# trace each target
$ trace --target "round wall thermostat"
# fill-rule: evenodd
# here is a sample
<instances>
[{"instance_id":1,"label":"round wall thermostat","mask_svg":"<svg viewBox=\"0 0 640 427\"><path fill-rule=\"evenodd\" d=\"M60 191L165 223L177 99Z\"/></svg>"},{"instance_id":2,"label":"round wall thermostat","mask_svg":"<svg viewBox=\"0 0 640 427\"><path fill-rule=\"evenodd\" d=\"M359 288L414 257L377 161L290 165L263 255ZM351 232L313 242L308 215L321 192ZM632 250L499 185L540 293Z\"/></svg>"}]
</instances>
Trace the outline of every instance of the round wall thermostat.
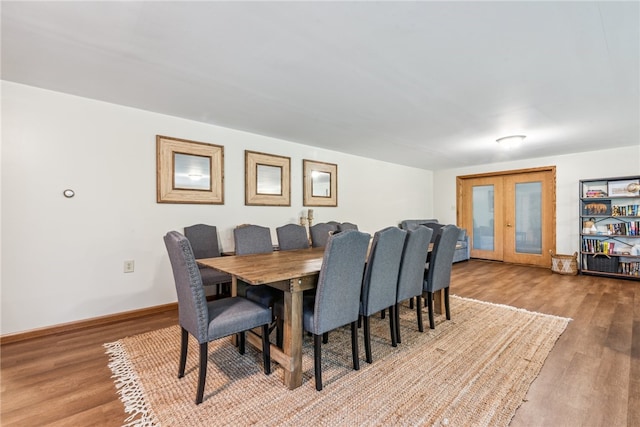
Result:
<instances>
[{"instance_id":1,"label":"round wall thermostat","mask_svg":"<svg viewBox=\"0 0 640 427\"><path fill-rule=\"evenodd\" d=\"M70 198L72 198L75 194L75 192L74 191L70 189L65 189L63 193L65 197Z\"/></svg>"}]
</instances>

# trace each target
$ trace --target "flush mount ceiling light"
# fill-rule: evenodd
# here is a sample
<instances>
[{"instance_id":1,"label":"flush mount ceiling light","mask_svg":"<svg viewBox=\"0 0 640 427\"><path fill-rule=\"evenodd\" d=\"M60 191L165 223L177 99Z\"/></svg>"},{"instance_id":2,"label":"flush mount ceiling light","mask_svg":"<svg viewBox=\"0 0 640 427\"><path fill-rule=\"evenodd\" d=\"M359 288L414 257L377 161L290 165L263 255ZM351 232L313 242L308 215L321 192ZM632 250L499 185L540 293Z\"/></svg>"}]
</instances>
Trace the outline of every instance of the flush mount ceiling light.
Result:
<instances>
[{"instance_id":1,"label":"flush mount ceiling light","mask_svg":"<svg viewBox=\"0 0 640 427\"><path fill-rule=\"evenodd\" d=\"M497 139L496 142L505 147L509 149L520 145L525 138L527 136L523 135L510 135L512 136L508 136Z\"/></svg>"}]
</instances>

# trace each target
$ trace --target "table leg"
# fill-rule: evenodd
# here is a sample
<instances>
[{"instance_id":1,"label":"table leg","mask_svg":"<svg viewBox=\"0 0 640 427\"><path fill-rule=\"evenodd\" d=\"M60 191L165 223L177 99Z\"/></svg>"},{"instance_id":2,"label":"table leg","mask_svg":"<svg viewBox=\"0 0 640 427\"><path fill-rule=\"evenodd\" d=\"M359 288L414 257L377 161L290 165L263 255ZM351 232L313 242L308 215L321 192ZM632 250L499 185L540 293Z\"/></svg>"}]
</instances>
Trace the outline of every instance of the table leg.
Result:
<instances>
[{"instance_id":1,"label":"table leg","mask_svg":"<svg viewBox=\"0 0 640 427\"><path fill-rule=\"evenodd\" d=\"M441 314L445 313L445 306L444 291L445 290L441 289L437 291L436 290L433 294L434 302L434 314Z\"/></svg>"},{"instance_id":2,"label":"table leg","mask_svg":"<svg viewBox=\"0 0 640 427\"><path fill-rule=\"evenodd\" d=\"M302 311L303 295L302 291L294 291L296 292L284 291L284 322L283 349L290 362L289 366L283 366L284 370L284 384L290 389L294 389L302 385L302 344L303 338Z\"/></svg>"},{"instance_id":3,"label":"table leg","mask_svg":"<svg viewBox=\"0 0 640 427\"><path fill-rule=\"evenodd\" d=\"M235 276L230 276L232 277L231 286L231 296L233 297L237 296L237 277Z\"/></svg>"},{"instance_id":4,"label":"table leg","mask_svg":"<svg viewBox=\"0 0 640 427\"><path fill-rule=\"evenodd\" d=\"M232 281L231 282L231 290L230 288L231 296L233 297L237 296L237 277L235 276L231 276ZM231 336L232 345L236 346L238 345L238 341L236 333Z\"/></svg>"}]
</instances>

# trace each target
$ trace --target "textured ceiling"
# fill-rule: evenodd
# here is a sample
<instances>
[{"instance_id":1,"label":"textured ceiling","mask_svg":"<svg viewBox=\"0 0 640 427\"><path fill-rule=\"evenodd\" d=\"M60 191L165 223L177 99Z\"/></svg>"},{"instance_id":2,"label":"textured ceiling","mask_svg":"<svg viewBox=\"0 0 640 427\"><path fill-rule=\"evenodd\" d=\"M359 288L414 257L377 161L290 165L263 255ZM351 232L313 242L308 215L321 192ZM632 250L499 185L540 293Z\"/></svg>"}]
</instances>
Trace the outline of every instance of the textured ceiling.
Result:
<instances>
[{"instance_id":1,"label":"textured ceiling","mask_svg":"<svg viewBox=\"0 0 640 427\"><path fill-rule=\"evenodd\" d=\"M163 2L2 2L2 79L343 152L431 170L640 144L640 2ZM494 140L509 134L526 134L524 146L505 151Z\"/></svg>"}]
</instances>

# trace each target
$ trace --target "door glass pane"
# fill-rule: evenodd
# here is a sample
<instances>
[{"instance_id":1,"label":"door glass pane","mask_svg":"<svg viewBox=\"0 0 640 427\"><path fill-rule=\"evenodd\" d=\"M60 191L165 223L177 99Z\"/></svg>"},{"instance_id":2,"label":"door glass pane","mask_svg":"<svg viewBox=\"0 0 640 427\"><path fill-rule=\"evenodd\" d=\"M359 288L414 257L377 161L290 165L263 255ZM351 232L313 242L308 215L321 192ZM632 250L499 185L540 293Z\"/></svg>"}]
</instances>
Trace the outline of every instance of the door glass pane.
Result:
<instances>
[{"instance_id":1,"label":"door glass pane","mask_svg":"<svg viewBox=\"0 0 640 427\"><path fill-rule=\"evenodd\" d=\"M472 202L473 210L473 249L482 250L494 251L494 185L486 185L484 186L473 186L473 198Z\"/></svg>"},{"instance_id":2,"label":"door glass pane","mask_svg":"<svg viewBox=\"0 0 640 427\"><path fill-rule=\"evenodd\" d=\"M542 187L542 182L516 183L515 193L516 213L516 232L515 236L516 240L515 248L517 253L542 254L542 238L541 233L542 211L541 207Z\"/></svg>"}]
</instances>

